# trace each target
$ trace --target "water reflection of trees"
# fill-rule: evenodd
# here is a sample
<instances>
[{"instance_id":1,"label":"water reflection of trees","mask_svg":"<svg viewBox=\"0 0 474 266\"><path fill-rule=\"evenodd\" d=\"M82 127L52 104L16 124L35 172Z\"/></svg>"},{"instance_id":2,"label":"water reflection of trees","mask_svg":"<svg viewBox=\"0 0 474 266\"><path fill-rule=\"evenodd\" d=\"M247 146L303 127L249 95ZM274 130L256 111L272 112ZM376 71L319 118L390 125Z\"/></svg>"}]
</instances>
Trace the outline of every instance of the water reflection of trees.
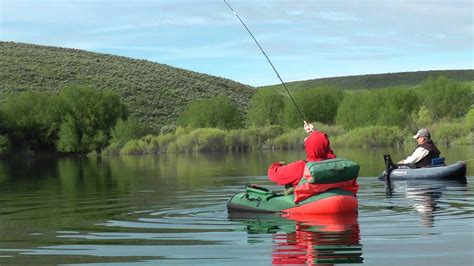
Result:
<instances>
[{"instance_id":1,"label":"water reflection of trees","mask_svg":"<svg viewBox=\"0 0 474 266\"><path fill-rule=\"evenodd\" d=\"M318 265L323 264L327 265L343 263L363 263L362 246L360 243L360 231L357 219L358 214L330 215L332 214L318 215L305 214L303 215L292 214L278 215L254 215L229 213L230 219L237 220L243 223L249 235L261 233L272 234L272 264L277 265L283 264L284 265L298 264L309 265ZM253 236L251 242L256 242Z\"/></svg>"}]
</instances>

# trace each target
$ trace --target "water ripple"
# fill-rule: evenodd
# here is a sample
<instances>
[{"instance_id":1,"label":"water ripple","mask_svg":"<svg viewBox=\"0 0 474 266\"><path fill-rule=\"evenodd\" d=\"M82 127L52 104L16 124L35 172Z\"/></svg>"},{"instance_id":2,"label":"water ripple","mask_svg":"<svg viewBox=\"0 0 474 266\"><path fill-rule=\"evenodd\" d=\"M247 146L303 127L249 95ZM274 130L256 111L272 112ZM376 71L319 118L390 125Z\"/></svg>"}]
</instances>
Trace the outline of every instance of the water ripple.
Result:
<instances>
[{"instance_id":1,"label":"water ripple","mask_svg":"<svg viewBox=\"0 0 474 266\"><path fill-rule=\"evenodd\" d=\"M415 183L407 182L394 183L394 191L390 197L385 194L384 183L373 177L360 177L359 213L352 216L282 216L277 214L242 216L227 213L226 202L232 195L243 190L244 185L250 182L254 177L239 177L224 185L208 186L172 191L138 188L134 193L118 194L113 191L85 193L79 197L69 197L64 194L38 193L27 198L27 193L10 193L2 199L8 199L8 204L0 210L0 220L3 231L0 249L0 262L13 263L16 259L28 264L55 264L61 257L61 263L123 263L201 265L239 265L246 264L259 265L278 264L353 263L382 264L387 256L397 255L397 263L406 264L446 263L444 257L432 259L434 250L451 259L453 255L448 256L441 251L447 246L456 246L456 256L462 257L461 264L472 258L474 207L474 190L468 186L456 183L446 182Z\"/></svg>"}]
</instances>

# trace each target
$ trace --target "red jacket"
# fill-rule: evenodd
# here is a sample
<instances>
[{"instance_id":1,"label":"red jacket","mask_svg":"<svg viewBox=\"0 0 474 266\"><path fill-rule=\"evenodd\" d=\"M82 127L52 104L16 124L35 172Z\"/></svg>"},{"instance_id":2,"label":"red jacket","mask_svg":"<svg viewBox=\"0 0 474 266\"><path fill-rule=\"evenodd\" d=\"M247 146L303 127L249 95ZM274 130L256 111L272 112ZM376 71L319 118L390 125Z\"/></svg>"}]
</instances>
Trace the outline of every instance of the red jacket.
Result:
<instances>
[{"instance_id":1,"label":"red jacket","mask_svg":"<svg viewBox=\"0 0 474 266\"><path fill-rule=\"evenodd\" d=\"M297 186L303 176L306 162L302 160L300 160L284 165L278 162L275 162L271 164L268 170L268 175L269 179L279 185L283 185L292 184L294 187Z\"/></svg>"}]
</instances>

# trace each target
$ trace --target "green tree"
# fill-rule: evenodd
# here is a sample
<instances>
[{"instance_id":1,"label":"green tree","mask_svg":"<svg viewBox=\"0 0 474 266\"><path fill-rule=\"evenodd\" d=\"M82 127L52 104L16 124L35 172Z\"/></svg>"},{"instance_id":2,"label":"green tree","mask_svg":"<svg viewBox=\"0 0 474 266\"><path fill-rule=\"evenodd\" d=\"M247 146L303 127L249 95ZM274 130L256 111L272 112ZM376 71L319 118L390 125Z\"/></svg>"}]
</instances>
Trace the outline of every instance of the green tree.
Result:
<instances>
[{"instance_id":1,"label":"green tree","mask_svg":"<svg viewBox=\"0 0 474 266\"><path fill-rule=\"evenodd\" d=\"M0 134L4 134L8 132L10 129L10 125L9 125L5 114L0 105Z\"/></svg>"},{"instance_id":2,"label":"green tree","mask_svg":"<svg viewBox=\"0 0 474 266\"><path fill-rule=\"evenodd\" d=\"M369 125L373 122L376 115L376 109L377 104L372 99L370 92L351 92L346 95L341 103L337 112L336 123L350 129L358 127L364 127Z\"/></svg>"},{"instance_id":3,"label":"green tree","mask_svg":"<svg viewBox=\"0 0 474 266\"><path fill-rule=\"evenodd\" d=\"M119 118L126 118L126 107L121 103L119 97L115 94L106 91L102 92L86 87L73 86L63 89L60 93L60 97L67 105L67 115L60 128L59 139L57 146L58 150L62 152L81 153L86 153L91 151L95 151L99 152L108 145L110 137L110 132Z\"/></svg>"},{"instance_id":4,"label":"green tree","mask_svg":"<svg viewBox=\"0 0 474 266\"><path fill-rule=\"evenodd\" d=\"M27 92L8 98L2 106L4 114L4 122L8 127L7 132L13 145L18 148L37 149L53 149L58 137L59 128L63 118L65 108L65 104L56 96L44 93L33 93Z\"/></svg>"},{"instance_id":5,"label":"green tree","mask_svg":"<svg viewBox=\"0 0 474 266\"><path fill-rule=\"evenodd\" d=\"M469 110L474 103L474 96L469 85L449 79L443 76L434 79L430 78L423 83L417 90L423 100L423 104L429 109L435 119L438 120L443 117L448 118L456 118L464 116Z\"/></svg>"},{"instance_id":6,"label":"green tree","mask_svg":"<svg viewBox=\"0 0 474 266\"><path fill-rule=\"evenodd\" d=\"M57 143L57 149L62 152L78 152L81 145L80 137L78 133L76 120L69 113L65 118L63 123L60 125L59 139ZM83 151L86 152L86 150Z\"/></svg>"},{"instance_id":7,"label":"green tree","mask_svg":"<svg viewBox=\"0 0 474 266\"><path fill-rule=\"evenodd\" d=\"M385 126L396 126L405 127L410 121L412 113L419 111L420 100L415 93L411 89L403 88L389 88L369 92L372 94L372 101L378 105L370 105L378 110L372 113L376 115L374 125Z\"/></svg>"},{"instance_id":8,"label":"green tree","mask_svg":"<svg viewBox=\"0 0 474 266\"><path fill-rule=\"evenodd\" d=\"M471 108L467 114L466 114L465 118L465 122L467 126L467 128L472 129L470 130L474 130L474 108Z\"/></svg>"},{"instance_id":9,"label":"green tree","mask_svg":"<svg viewBox=\"0 0 474 266\"><path fill-rule=\"evenodd\" d=\"M415 131L420 128L423 128L429 125L433 124L434 120L432 114L429 109L425 106L421 106L419 110L415 112L412 113L411 118L412 124L410 127L410 131Z\"/></svg>"},{"instance_id":10,"label":"green tree","mask_svg":"<svg viewBox=\"0 0 474 266\"><path fill-rule=\"evenodd\" d=\"M238 128L242 126L242 117L237 109L228 97L221 96L217 96L212 98L194 101L189 104L178 119L178 124L185 127L190 126L194 128L216 128L227 129Z\"/></svg>"},{"instance_id":11,"label":"green tree","mask_svg":"<svg viewBox=\"0 0 474 266\"><path fill-rule=\"evenodd\" d=\"M137 122L129 117L129 118L125 120L123 119L118 119L118 120L111 132L111 142L115 142L119 144L119 145L123 145L128 141L134 139L138 139L144 135L144 131L143 130Z\"/></svg>"},{"instance_id":12,"label":"green tree","mask_svg":"<svg viewBox=\"0 0 474 266\"><path fill-rule=\"evenodd\" d=\"M307 122L319 122L327 124L333 123L335 119L339 105L344 97L344 93L339 89L327 87L322 87L310 89L300 90L294 93L293 97L298 107L304 115ZM286 127L293 128L303 125L302 124L301 118L296 108L290 99L288 98L284 107L284 112L283 116Z\"/></svg>"},{"instance_id":13,"label":"green tree","mask_svg":"<svg viewBox=\"0 0 474 266\"><path fill-rule=\"evenodd\" d=\"M6 156L9 152L11 147L10 144L8 137L3 135L0 135L0 158L2 158Z\"/></svg>"},{"instance_id":14,"label":"green tree","mask_svg":"<svg viewBox=\"0 0 474 266\"><path fill-rule=\"evenodd\" d=\"M282 125L282 119L283 109L285 98L284 96L280 94L277 90L273 89L258 89L252 98L250 106L248 112L247 117L247 121L250 126L255 126L260 127L274 125Z\"/></svg>"},{"instance_id":15,"label":"green tree","mask_svg":"<svg viewBox=\"0 0 474 266\"><path fill-rule=\"evenodd\" d=\"M340 105L336 118L338 124L350 129L358 127L365 127L374 125L383 126L396 126L405 127L413 117L412 113L418 111L420 100L414 92L406 88L389 88L374 91L354 92L347 95Z\"/></svg>"}]
</instances>

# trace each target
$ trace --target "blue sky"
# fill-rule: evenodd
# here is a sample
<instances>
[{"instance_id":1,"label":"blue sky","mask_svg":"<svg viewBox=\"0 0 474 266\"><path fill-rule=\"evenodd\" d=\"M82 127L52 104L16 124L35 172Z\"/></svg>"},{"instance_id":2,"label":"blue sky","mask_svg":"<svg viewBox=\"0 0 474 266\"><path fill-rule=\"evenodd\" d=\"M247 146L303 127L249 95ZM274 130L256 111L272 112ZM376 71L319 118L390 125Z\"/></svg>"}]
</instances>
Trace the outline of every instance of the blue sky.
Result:
<instances>
[{"instance_id":1,"label":"blue sky","mask_svg":"<svg viewBox=\"0 0 474 266\"><path fill-rule=\"evenodd\" d=\"M256 37L285 82L325 77L424 70L453 69L473 69L474 47L473 0L365 0L358 1L328 0L248 1L228 0ZM134 1L110 0L0 0L0 40L66 47L143 59L230 79L254 86L277 84L279 80L251 38L222 0L140 0Z\"/></svg>"}]
</instances>

